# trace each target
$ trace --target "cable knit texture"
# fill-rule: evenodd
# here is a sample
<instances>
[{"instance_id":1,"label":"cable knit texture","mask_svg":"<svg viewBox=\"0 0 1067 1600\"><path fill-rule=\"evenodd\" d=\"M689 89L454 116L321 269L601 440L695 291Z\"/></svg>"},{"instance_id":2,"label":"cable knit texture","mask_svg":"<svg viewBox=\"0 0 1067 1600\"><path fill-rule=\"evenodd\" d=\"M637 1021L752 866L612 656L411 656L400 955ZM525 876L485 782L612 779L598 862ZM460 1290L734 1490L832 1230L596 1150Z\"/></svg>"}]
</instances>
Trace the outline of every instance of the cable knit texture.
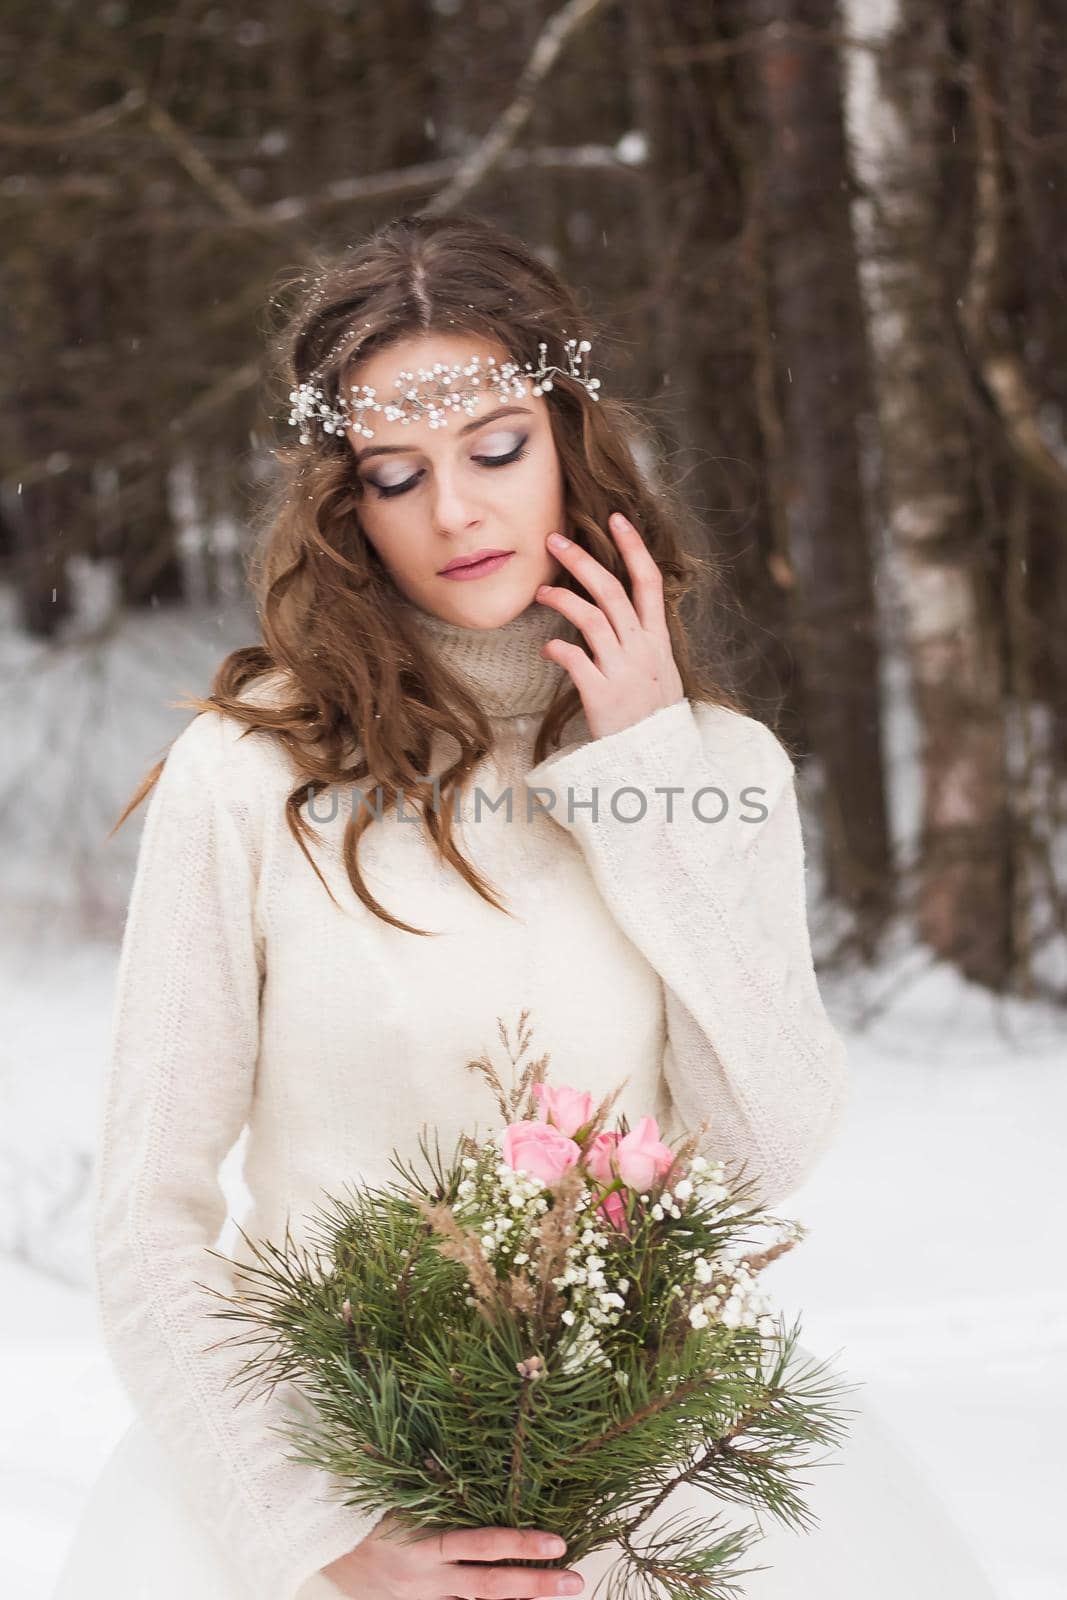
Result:
<instances>
[{"instance_id":1,"label":"cable knit texture","mask_svg":"<svg viewBox=\"0 0 1067 1600\"><path fill-rule=\"evenodd\" d=\"M108 1349L139 1413L173 1458L193 1507L232 1566L234 1600L325 1600L339 1592L319 1571L360 1541L380 1519L343 1504L341 1482L291 1458L279 1420L311 1409L291 1384L257 1396L232 1381L247 1351L218 1344L234 1332L205 1290L233 1291L232 1273L209 1253L226 1218L218 1167L247 1124L244 1176L254 1203L240 1222L252 1238L297 1236L323 1195L354 1181L393 1181L392 1151L417 1162L419 1129L437 1129L445 1152L465 1129L484 1137L498 1125L494 1100L467 1063L486 1050L509 1079L497 1018L514 1034L519 1012L529 1010L534 1052L550 1052L550 1080L589 1087L598 1098L625 1080L615 1111L655 1115L669 1140L711 1116L704 1153L745 1166L765 1203L776 1204L803 1180L836 1131L849 1093L844 1048L820 1000L808 939L803 850L792 761L764 725L724 708L682 700L597 740L579 713L561 750L531 766L535 730L566 669L540 654L548 637L580 638L559 613L536 602L503 629L470 630L411 608L440 661L474 688L494 722L495 748L457 808L457 841L513 914L493 909L436 856L411 808L384 810L361 840L363 875L381 904L432 937L408 935L371 915L351 891L339 850L352 793L316 799L314 855L339 904L335 908L289 833L281 810L299 775L271 739L213 711L196 716L174 743L148 806L123 940L93 1202L97 1292ZM269 698L269 679L247 692Z\"/></svg>"}]
</instances>

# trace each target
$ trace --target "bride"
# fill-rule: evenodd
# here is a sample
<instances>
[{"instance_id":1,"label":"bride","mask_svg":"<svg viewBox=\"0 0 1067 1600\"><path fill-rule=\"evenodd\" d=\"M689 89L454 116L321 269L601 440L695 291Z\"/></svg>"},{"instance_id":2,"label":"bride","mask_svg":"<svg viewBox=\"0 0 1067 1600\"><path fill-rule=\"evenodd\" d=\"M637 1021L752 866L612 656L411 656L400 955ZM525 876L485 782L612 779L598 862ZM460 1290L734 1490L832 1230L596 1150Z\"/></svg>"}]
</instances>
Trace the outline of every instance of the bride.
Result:
<instances>
[{"instance_id":1,"label":"bride","mask_svg":"<svg viewBox=\"0 0 1067 1600\"><path fill-rule=\"evenodd\" d=\"M530 1529L455 1529L404 1545L384 1538L392 1519L345 1506L340 1482L291 1456L278 1424L308 1403L291 1385L252 1398L234 1381L241 1359L211 1312L233 1282L213 1247L226 1214L218 1167L246 1128L247 1236L278 1238L349 1181L388 1182L392 1150L410 1159L424 1122L439 1130L442 1149L492 1119L467 1063L494 1042L497 1019L527 1012L556 1082L579 1081L598 1099L626 1080L615 1109L634 1120L653 1109L665 1140L708 1122L702 1150L756 1183L759 1201L774 1206L800 1184L837 1133L849 1090L843 1044L823 1008L811 960L794 763L781 741L694 659L678 608L711 566L684 553L699 537L632 413L600 392L576 295L522 242L473 217L399 218L319 272L293 313L286 343L295 438L286 449L252 570L263 641L228 655L196 712L119 819L150 794L121 954L94 1192L96 1294L106 1345L137 1413L91 1492L53 1600L402 1600L591 1593L618 1553L606 1548L570 1567ZM993 1593L947 1511L871 1409L861 1405L845 1445L806 1476L813 1530L768 1525L747 1555L743 1593L768 1600L979 1600ZM675 1491L662 1516L688 1508L752 1523L739 1509ZM495 1565L516 1555L541 1557L538 1568Z\"/></svg>"}]
</instances>

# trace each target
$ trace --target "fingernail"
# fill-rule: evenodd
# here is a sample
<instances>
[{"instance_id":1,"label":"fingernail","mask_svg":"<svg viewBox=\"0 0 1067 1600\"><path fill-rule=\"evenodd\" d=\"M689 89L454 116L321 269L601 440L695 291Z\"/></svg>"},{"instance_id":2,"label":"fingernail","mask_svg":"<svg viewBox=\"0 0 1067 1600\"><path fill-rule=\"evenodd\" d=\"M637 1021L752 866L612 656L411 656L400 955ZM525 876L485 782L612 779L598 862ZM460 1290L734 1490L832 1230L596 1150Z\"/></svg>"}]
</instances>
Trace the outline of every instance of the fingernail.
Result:
<instances>
[{"instance_id":1,"label":"fingernail","mask_svg":"<svg viewBox=\"0 0 1067 1600\"><path fill-rule=\"evenodd\" d=\"M548 535L548 542L552 547L561 549L569 547L571 543L569 539L558 533L554 532Z\"/></svg>"},{"instance_id":2,"label":"fingernail","mask_svg":"<svg viewBox=\"0 0 1067 1600\"><path fill-rule=\"evenodd\" d=\"M540 1547L543 1553L556 1555L561 1554L566 1550L566 1541L557 1536L547 1536L541 1540Z\"/></svg>"}]
</instances>

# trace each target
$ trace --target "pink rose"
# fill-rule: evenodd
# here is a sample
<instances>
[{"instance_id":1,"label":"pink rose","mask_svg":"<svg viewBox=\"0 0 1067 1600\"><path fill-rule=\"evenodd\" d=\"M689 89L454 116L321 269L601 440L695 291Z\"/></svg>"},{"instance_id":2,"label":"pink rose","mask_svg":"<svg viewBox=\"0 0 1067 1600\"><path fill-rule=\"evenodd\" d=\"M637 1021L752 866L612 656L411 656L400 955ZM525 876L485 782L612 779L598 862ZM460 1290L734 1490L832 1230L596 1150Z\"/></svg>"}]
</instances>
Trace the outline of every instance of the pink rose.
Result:
<instances>
[{"instance_id":1,"label":"pink rose","mask_svg":"<svg viewBox=\"0 0 1067 1600\"><path fill-rule=\"evenodd\" d=\"M618 1131L599 1132L586 1149L585 1160L586 1169L596 1182L604 1186L610 1185L618 1175L612 1169L611 1158L622 1135Z\"/></svg>"},{"instance_id":2,"label":"pink rose","mask_svg":"<svg viewBox=\"0 0 1067 1600\"><path fill-rule=\"evenodd\" d=\"M576 1142L545 1122L528 1120L523 1120L507 1126L503 1135L502 1148L503 1158L513 1170L523 1170L550 1186L558 1182L565 1172L579 1160L580 1148Z\"/></svg>"},{"instance_id":3,"label":"pink rose","mask_svg":"<svg viewBox=\"0 0 1067 1600\"><path fill-rule=\"evenodd\" d=\"M563 1133L570 1136L592 1119L595 1110L591 1093L565 1086L551 1087L539 1082L533 1086L533 1095L538 1103L540 1120L550 1122Z\"/></svg>"},{"instance_id":4,"label":"pink rose","mask_svg":"<svg viewBox=\"0 0 1067 1600\"><path fill-rule=\"evenodd\" d=\"M622 1135L616 1131L598 1133L587 1149L585 1159L586 1169L595 1182L604 1187L610 1186L619 1177L612 1167L612 1156L617 1150ZM629 1229L626 1217L626 1196L617 1189L601 1201L597 1209L609 1225L628 1236Z\"/></svg>"},{"instance_id":5,"label":"pink rose","mask_svg":"<svg viewBox=\"0 0 1067 1600\"><path fill-rule=\"evenodd\" d=\"M615 1153L620 1176L628 1186L639 1192L648 1191L654 1181L668 1170L674 1158L674 1152L660 1140L658 1124L655 1118L647 1116L641 1119L635 1128L621 1138Z\"/></svg>"},{"instance_id":6,"label":"pink rose","mask_svg":"<svg viewBox=\"0 0 1067 1600\"><path fill-rule=\"evenodd\" d=\"M606 1222L617 1231L629 1237L629 1227L626 1215L626 1202L624 1194L620 1190L616 1190L606 1196L597 1209L603 1216Z\"/></svg>"}]
</instances>

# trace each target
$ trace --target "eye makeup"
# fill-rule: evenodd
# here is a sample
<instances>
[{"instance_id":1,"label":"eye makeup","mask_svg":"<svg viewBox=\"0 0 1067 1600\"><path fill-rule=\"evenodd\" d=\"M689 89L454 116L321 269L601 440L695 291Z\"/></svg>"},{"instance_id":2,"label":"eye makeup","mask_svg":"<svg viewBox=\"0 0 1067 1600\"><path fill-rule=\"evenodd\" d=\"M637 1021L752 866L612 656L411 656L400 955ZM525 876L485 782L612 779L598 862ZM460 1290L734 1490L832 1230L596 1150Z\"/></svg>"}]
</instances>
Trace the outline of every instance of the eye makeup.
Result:
<instances>
[{"instance_id":1,"label":"eye makeup","mask_svg":"<svg viewBox=\"0 0 1067 1600\"><path fill-rule=\"evenodd\" d=\"M528 452L529 434L521 436L517 446L507 454L488 456L475 456L471 459L491 469L503 467L523 459ZM396 484L386 485L380 484L372 478L366 478L366 483L375 493L378 498L389 498L406 493L416 485L423 475L421 470L417 474Z\"/></svg>"}]
</instances>

